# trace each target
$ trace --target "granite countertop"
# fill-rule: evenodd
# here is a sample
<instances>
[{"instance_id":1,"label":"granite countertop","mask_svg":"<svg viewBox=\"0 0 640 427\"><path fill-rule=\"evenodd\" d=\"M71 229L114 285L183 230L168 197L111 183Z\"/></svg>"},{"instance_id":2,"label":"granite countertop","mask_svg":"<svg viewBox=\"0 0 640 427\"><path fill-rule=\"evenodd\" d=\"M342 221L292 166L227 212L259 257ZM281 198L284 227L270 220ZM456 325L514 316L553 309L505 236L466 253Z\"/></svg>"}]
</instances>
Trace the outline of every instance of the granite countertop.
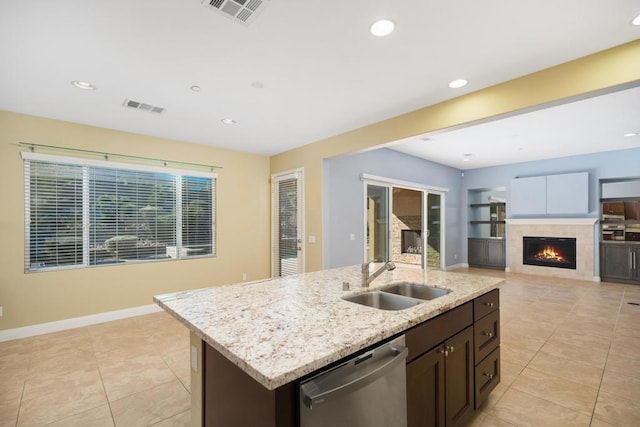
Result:
<instances>
[{"instance_id":1,"label":"granite countertop","mask_svg":"<svg viewBox=\"0 0 640 427\"><path fill-rule=\"evenodd\" d=\"M462 304L497 287L503 279L463 274L401 267L384 273L372 282L369 288L360 287L361 271L359 265L259 281L227 285L155 296L154 301L214 348L270 391L316 370ZM412 281L450 289L450 294L401 311L385 311L342 300L343 296L356 294L379 288L396 281ZM343 291L343 281L350 282L350 290Z\"/></svg>"}]
</instances>

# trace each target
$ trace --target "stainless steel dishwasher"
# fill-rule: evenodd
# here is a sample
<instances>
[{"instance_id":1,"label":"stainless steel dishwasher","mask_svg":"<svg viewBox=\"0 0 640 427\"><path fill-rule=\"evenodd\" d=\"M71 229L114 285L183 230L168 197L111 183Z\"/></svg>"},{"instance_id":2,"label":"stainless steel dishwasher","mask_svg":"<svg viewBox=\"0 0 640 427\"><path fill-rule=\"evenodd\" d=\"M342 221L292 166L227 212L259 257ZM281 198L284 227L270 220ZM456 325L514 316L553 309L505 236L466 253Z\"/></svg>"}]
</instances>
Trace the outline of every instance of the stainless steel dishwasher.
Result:
<instances>
[{"instance_id":1,"label":"stainless steel dishwasher","mask_svg":"<svg viewBox=\"0 0 640 427\"><path fill-rule=\"evenodd\" d=\"M300 427L333 427L338 426L361 427L407 427L406 404L406 368L405 363L407 352L404 335L318 374L300 384Z\"/></svg>"}]
</instances>

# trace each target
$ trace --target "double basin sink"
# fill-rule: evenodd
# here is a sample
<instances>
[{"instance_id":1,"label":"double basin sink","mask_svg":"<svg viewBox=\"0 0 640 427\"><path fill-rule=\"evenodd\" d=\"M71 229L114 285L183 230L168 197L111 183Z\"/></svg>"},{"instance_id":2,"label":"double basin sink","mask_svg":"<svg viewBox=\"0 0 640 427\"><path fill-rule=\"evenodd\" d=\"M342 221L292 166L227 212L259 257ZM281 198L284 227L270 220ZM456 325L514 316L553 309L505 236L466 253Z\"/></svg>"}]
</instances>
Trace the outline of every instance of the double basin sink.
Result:
<instances>
[{"instance_id":1,"label":"double basin sink","mask_svg":"<svg viewBox=\"0 0 640 427\"><path fill-rule=\"evenodd\" d=\"M445 295L451 292L449 289L439 288L418 283L406 282L399 282L376 290L361 294L342 298L347 301L367 306L383 310L397 311L412 307L423 303L428 300L432 300Z\"/></svg>"}]
</instances>

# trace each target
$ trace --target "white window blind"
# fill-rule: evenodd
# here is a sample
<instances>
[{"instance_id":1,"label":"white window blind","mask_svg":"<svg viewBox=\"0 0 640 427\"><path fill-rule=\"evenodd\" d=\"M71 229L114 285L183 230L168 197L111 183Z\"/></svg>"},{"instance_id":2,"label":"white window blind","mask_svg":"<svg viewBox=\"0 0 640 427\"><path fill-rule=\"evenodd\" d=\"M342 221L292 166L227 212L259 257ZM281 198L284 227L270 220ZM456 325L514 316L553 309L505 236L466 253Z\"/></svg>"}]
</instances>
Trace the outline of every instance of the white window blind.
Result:
<instances>
[{"instance_id":1,"label":"white window blind","mask_svg":"<svg viewBox=\"0 0 640 427\"><path fill-rule=\"evenodd\" d=\"M298 223L297 178L281 180L278 184L278 198L279 208L278 227L279 267L278 276L286 276L298 273L298 231L297 227Z\"/></svg>"},{"instance_id":2,"label":"white window blind","mask_svg":"<svg viewBox=\"0 0 640 427\"><path fill-rule=\"evenodd\" d=\"M87 161L27 153L23 153L25 186L25 271L32 271L158 260L182 259L192 257L215 255L215 175L106 162Z\"/></svg>"}]
</instances>

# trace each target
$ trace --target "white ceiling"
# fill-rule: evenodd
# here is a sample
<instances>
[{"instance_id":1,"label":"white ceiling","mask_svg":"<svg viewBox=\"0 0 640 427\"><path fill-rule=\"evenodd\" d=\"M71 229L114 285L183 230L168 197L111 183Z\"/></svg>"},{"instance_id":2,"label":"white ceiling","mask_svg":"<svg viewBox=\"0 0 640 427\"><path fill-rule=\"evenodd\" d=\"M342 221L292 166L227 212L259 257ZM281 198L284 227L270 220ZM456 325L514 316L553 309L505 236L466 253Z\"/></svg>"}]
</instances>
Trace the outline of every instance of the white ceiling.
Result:
<instances>
[{"instance_id":1,"label":"white ceiling","mask_svg":"<svg viewBox=\"0 0 640 427\"><path fill-rule=\"evenodd\" d=\"M462 170L591 153L640 147L640 87L629 89L531 112L434 135L424 135L406 139L388 147L395 150L457 168ZM624 137L632 132L637 135Z\"/></svg>"},{"instance_id":2,"label":"white ceiling","mask_svg":"<svg viewBox=\"0 0 640 427\"><path fill-rule=\"evenodd\" d=\"M201 0L0 0L0 109L266 155L271 155L637 39L640 29L629 22L640 13L640 0L565 0L561 1L465 0L325 0L321 1L273 0L249 26L241 25L204 7ZM390 17L398 24L395 32L387 38L375 38L367 32L370 24L379 17ZM500 144L517 145L530 156L531 131L507 131L517 142L503 140ZM167 108L159 115L121 107L126 98ZM549 140L556 133L548 116L535 130ZM85 92L70 85L71 80L91 81L98 89ZM462 77L471 81L467 87L451 90L447 82ZM477 143L462 152L479 153L480 138L465 135ZM566 142L557 140L548 153L567 154L559 150ZM238 121L232 126L221 124L222 117ZM189 90L192 84L202 87L200 93ZM449 143L444 150L460 154ZM478 154L473 167L482 163ZM434 136L435 145L443 135Z\"/></svg>"}]
</instances>

